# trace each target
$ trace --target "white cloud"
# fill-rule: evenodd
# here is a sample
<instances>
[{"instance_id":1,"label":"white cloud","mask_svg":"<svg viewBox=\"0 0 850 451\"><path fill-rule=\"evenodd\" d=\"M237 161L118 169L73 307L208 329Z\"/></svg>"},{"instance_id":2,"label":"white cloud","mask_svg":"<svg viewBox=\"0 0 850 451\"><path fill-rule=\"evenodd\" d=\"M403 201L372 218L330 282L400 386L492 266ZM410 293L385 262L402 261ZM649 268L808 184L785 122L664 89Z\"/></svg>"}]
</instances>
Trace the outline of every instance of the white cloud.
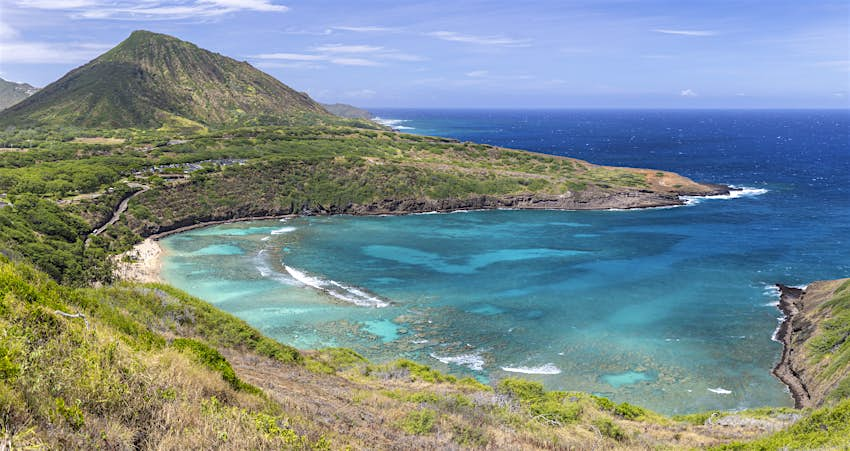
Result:
<instances>
[{"instance_id":1,"label":"white cloud","mask_svg":"<svg viewBox=\"0 0 850 451\"><path fill-rule=\"evenodd\" d=\"M254 64L255 67L266 69L276 69L280 68L291 69L323 69L325 66L311 62L305 61L294 61L290 62L272 61L261 61Z\"/></svg>"},{"instance_id":2,"label":"white cloud","mask_svg":"<svg viewBox=\"0 0 850 451\"><path fill-rule=\"evenodd\" d=\"M329 28L321 30L309 30L293 28L288 28L282 31L283 34L292 35L298 35L321 36L325 36L333 34L333 30Z\"/></svg>"},{"instance_id":3,"label":"white cloud","mask_svg":"<svg viewBox=\"0 0 850 451\"><path fill-rule=\"evenodd\" d=\"M665 34L673 35L690 36L712 36L717 35L717 32L708 30L691 30L669 29L652 29L651 31L658 33Z\"/></svg>"},{"instance_id":4,"label":"white cloud","mask_svg":"<svg viewBox=\"0 0 850 451\"><path fill-rule=\"evenodd\" d=\"M321 29L303 29L290 27L283 31L284 34L295 35L327 36L334 34L335 31L343 31L359 33L370 33L389 32L393 33L401 31L400 29L394 28L374 26L362 26L358 27L352 26L333 26Z\"/></svg>"},{"instance_id":5,"label":"white cloud","mask_svg":"<svg viewBox=\"0 0 850 451\"><path fill-rule=\"evenodd\" d=\"M379 46L365 45L327 44L311 48L309 53L271 53L255 55L251 58L262 60L276 60L325 62L336 65L370 67L381 66L390 61L420 61L424 59L418 56L399 52Z\"/></svg>"},{"instance_id":6,"label":"white cloud","mask_svg":"<svg viewBox=\"0 0 850 451\"><path fill-rule=\"evenodd\" d=\"M0 20L0 40L15 38L19 34L17 30L5 23Z\"/></svg>"},{"instance_id":7,"label":"white cloud","mask_svg":"<svg viewBox=\"0 0 850 451\"><path fill-rule=\"evenodd\" d=\"M0 54L5 63L40 64L70 64L87 62L110 48L111 45L102 44L78 43L16 42L0 42Z\"/></svg>"},{"instance_id":8,"label":"white cloud","mask_svg":"<svg viewBox=\"0 0 850 451\"><path fill-rule=\"evenodd\" d=\"M282 60L299 61L323 61L327 59L324 55L318 55L294 53L269 53L267 54L262 54L254 55L253 58L260 59Z\"/></svg>"},{"instance_id":9,"label":"white cloud","mask_svg":"<svg viewBox=\"0 0 850 451\"><path fill-rule=\"evenodd\" d=\"M197 0L197 4L209 4L236 11L246 10L251 11L278 12L286 12L289 8L283 5L276 4L268 0Z\"/></svg>"},{"instance_id":10,"label":"white cloud","mask_svg":"<svg viewBox=\"0 0 850 451\"><path fill-rule=\"evenodd\" d=\"M395 32L399 29L394 28L375 26L335 26L330 29L336 30L354 32L360 33L381 32Z\"/></svg>"},{"instance_id":11,"label":"white cloud","mask_svg":"<svg viewBox=\"0 0 850 451\"><path fill-rule=\"evenodd\" d=\"M334 64L348 66L381 66L382 63L375 61L363 58L353 58L344 57L340 58L331 58L327 60Z\"/></svg>"},{"instance_id":12,"label":"white cloud","mask_svg":"<svg viewBox=\"0 0 850 451\"><path fill-rule=\"evenodd\" d=\"M72 18L93 19L139 20L170 20L203 17L214 17L243 11L266 12L287 12L288 7L276 3L272 0L158 0L136 1L121 0L117 1L101 0L18 0L18 6L28 8L69 11Z\"/></svg>"},{"instance_id":13,"label":"white cloud","mask_svg":"<svg viewBox=\"0 0 850 451\"><path fill-rule=\"evenodd\" d=\"M348 91L344 93L344 96L350 98L362 99L371 98L377 94L376 91L369 89L362 89L360 90Z\"/></svg>"},{"instance_id":14,"label":"white cloud","mask_svg":"<svg viewBox=\"0 0 850 451\"><path fill-rule=\"evenodd\" d=\"M50 9L67 10L86 7L94 6L98 4L98 0L20 0L16 3L20 6L41 9Z\"/></svg>"},{"instance_id":15,"label":"white cloud","mask_svg":"<svg viewBox=\"0 0 850 451\"><path fill-rule=\"evenodd\" d=\"M467 43L482 45L516 47L524 47L529 45L531 41L527 39L518 39L502 36L480 36L464 34L450 31L434 31L426 35L447 41Z\"/></svg>"},{"instance_id":16,"label":"white cloud","mask_svg":"<svg viewBox=\"0 0 850 451\"><path fill-rule=\"evenodd\" d=\"M696 92L691 89L685 89L680 91L680 96L685 97L697 97L698 95Z\"/></svg>"},{"instance_id":17,"label":"white cloud","mask_svg":"<svg viewBox=\"0 0 850 451\"><path fill-rule=\"evenodd\" d=\"M468 77L478 78L479 77L484 77L488 75L490 71L484 70L474 70L476 71L471 71L464 74Z\"/></svg>"},{"instance_id":18,"label":"white cloud","mask_svg":"<svg viewBox=\"0 0 850 451\"><path fill-rule=\"evenodd\" d=\"M380 66L380 62L363 58L342 57L328 54L313 54L291 53L270 53L264 54L253 55L252 58L262 60L278 60L302 62L326 62L338 65L351 66ZM308 68L311 66L302 65L301 68ZM267 65L264 67L272 67ZM262 66L262 63L257 64Z\"/></svg>"},{"instance_id":19,"label":"white cloud","mask_svg":"<svg viewBox=\"0 0 850 451\"><path fill-rule=\"evenodd\" d=\"M379 46L361 45L328 44L320 46L314 48L314 51L330 53L374 53L383 51L385 49Z\"/></svg>"},{"instance_id":20,"label":"white cloud","mask_svg":"<svg viewBox=\"0 0 850 451\"><path fill-rule=\"evenodd\" d=\"M850 60L833 60L829 61L822 61L814 64L815 66L828 68L832 68L836 69L840 71L850 72Z\"/></svg>"}]
</instances>

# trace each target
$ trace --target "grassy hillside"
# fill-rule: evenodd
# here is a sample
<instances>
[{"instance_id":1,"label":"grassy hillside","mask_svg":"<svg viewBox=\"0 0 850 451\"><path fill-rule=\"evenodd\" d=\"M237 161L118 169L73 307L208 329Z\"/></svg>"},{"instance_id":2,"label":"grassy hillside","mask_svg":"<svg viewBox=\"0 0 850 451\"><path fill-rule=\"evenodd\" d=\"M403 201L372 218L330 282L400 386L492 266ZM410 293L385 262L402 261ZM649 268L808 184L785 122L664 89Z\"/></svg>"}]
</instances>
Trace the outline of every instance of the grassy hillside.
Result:
<instances>
[{"instance_id":1,"label":"grassy hillside","mask_svg":"<svg viewBox=\"0 0 850 451\"><path fill-rule=\"evenodd\" d=\"M277 124L310 123L330 114L305 94L297 92L270 76L243 62L201 49L194 45L170 36L137 30L116 47L92 61L74 70L27 99L0 113L0 125L34 126L135 127L143 128L200 129L206 126L218 126L238 124Z\"/></svg>"},{"instance_id":2,"label":"grassy hillside","mask_svg":"<svg viewBox=\"0 0 850 451\"><path fill-rule=\"evenodd\" d=\"M543 391L541 384L506 378L491 388L469 379L459 380L406 360L375 366L350 350L332 349L303 353L272 341L234 317L168 286L120 284L109 287L74 289L58 285L42 273L0 255L0 392L0 446L22 447L44 445L51 449L86 448L190 449L371 448L391 449L440 448L550 449L575 447L640 448L711 446L737 440L734 449L748 446L740 441L779 431L765 437L771 444L834 445L846 443L850 400L809 414L788 409L763 409L738 413L710 413L670 419L635 406L580 393ZM800 413L805 417L785 432L781 430Z\"/></svg>"},{"instance_id":3,"label":"grassy hillside","mask_svg":"<svg viewBox=\"0 0 850 451\"><path fill-rule=\"evenodd\" d=\"M815 406L832 403L850 397L850 279L815 282L811 284L798 296L792 299L787 309L791 311L788 328L790 335L787 342L786 362L792 376L800 382L799 403L804 406ZM783 293L784 297L794 293Z\"/></svg>"}]
</instances>

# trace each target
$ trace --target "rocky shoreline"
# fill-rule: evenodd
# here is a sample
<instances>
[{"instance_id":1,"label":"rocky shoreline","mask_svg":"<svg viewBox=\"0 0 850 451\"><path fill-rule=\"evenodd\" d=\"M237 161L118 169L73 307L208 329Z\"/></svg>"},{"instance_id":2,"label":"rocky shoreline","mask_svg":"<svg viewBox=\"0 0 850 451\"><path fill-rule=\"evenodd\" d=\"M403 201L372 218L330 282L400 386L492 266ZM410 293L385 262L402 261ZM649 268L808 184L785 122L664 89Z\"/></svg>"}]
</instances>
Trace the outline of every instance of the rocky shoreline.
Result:
<instances>
[{"instance_id":1,"label":"rocky shoreline","mask_svg":"<svg viewBox=\"0 0 850 451\"><path fill-rule=\"evenodd\" d=\"M731 188L723 185L704 185L708 189L698 192L676 193L663 193L647 190L635 190L615 192L571 192L559 195L541 195L535 194L499 196L479 196L460 199L386 199L368 204L349 204L344 206L330 205L290 206L280 209L264 209L249 206L217 212L213 214L184 217L169 223L145 224L137 229L144 238L158 239L171 234L206 226L231 222L282 218L284 217L345 214L359 216L382 215L400 215L435 212L444 213L461 210L491 210L502 209L535 210L622 210L682 206L686 203L681 196L709 196L729 194Z\"/></svg>"},{"instance_id":2,"label":"rocky shoreline","mask_svg":"<svg viewBox=\"0 0 850 451\"><path fill-rule=\"evenodd\" d=\"M784 285L777 284L781 294L778 308L782 311L784 318L776 333L776 339L784 345L780 360L773 369L772 373L789 388L791 394L795 404L795 408L804 408L812 405L812 399L808 389L803 380L794 368L792 354L795 350L793 346L794 332L798 333L802 330L795 321L800 313L802 300L805 294L805 290Z\"/></svg>"},{"instance_id":3,"label":"rocky shoreline","mask_svg":"<svg viewBox=\"0 0 850 451\"><path fill-rule=\"evenodd\" d=\"M114 257L117 265L115 275L117 279L140 282L159 282L162 249L156 241L170 235L208 226L239 222L292 218L300 216L331 215L347 214L356 216L399 215L429 213L447 213L460 210L486 210L507 209L530 210L622 210L681 206L686 204L681 196L707 196L728 194L732 188L724 185L704 184L708 189L702 192L692 192L675 194L654 192L647 190L607 193L601 197L597 191L591 196L580 193L570 193L563 195L548 195L479 196L464 199L422 200L403 200L387 199L367 205L352 204L341 208L334 206L328 208L318 207L311 208L303 207L300 212L293 213L294 208L280 211L257 211L250 208L227 211L222 214L183 218L168 224L147 225L140 234L145 238L131 250Z\"/></svg>"}]
</instances>

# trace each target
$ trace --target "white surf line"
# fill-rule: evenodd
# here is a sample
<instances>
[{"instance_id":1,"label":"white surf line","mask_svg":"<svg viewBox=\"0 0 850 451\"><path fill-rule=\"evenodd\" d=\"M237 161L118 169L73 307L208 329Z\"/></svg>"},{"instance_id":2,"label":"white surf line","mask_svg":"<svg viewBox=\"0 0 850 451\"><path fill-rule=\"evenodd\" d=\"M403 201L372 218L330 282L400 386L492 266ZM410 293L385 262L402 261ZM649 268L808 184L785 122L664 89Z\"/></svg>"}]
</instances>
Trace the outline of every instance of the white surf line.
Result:
<instances>
[{"instance_id":1,"label":"white surf line","mask_svg":"<svg viewBox=\"0 0 850 451\"><path fill-rule=\"evenodd\" d=\"M523 366L519 367L500 367L503 371L526 374L549 375L554 375L559 374L563 371L556 366L552 363L547 363L537 367L527 367Z\"/></svg>"},{"instance_id":2,"label":"white surf line","mask_svg":"<svg viewBox=\"0 0 850 451\"><path fill-rule=\"evenodd\" d=\"M769 193L768 189L743 186L729 185L730 191L728 194L723 194L703 196L679 196L685 203L685 205L694 205L699 203L703 200L724 200L735 199L745 197L754 197Z\"/></svg>"},{"instance_id":3,"label":"white surf line","mask_svg":"<svg viewBox=\"0 0 850 451\"><path fill-rule=\"evenodd\" d=\"M304 272L286 265L283 267L291 277L304 285L309 286L325 293L333 297L359 306L380 308L389 306L390 303L369 294L360 289L353 287L331 280L327 280L312 276Z\"/></svg>"},{"instance_id":4,"label":"white surf line","mask_svg":"<svg viewBox=\"0 0 850 451\"><path fill-rule=\"evenodd\" d=\"M733 391L717 387L719 388L708 388L707 390L711 392L724 395L733 393L731 392Z\"/></svg>"}]
</instances>

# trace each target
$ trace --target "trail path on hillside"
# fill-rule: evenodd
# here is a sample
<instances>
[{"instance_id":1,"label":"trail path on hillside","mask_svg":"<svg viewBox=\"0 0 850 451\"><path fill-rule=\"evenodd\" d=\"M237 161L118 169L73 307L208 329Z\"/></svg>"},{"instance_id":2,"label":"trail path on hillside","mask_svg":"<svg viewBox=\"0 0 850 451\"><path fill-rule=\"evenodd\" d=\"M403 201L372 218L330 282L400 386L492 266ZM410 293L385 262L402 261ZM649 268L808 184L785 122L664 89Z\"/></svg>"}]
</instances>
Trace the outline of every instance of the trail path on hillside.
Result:
<instances>
[{"instance_id":1,"label":"trail path on hillside","mask_svg":"<svg viewBox=\"0 0 850 451\"><path fill-rule=\"evenodd\" d=\"M92 232L86 240L86 245L88 245L92 236L96 236L104 232L108 228L119 220L122 214L127 210L130 199L131 200L135 197L149 190L151 188L147 185L135 184L128 184L132 187L140 187L141 189L135 192L121 201L114 210L111 218L103 225Z\"/></svg>"}]
</instances>

